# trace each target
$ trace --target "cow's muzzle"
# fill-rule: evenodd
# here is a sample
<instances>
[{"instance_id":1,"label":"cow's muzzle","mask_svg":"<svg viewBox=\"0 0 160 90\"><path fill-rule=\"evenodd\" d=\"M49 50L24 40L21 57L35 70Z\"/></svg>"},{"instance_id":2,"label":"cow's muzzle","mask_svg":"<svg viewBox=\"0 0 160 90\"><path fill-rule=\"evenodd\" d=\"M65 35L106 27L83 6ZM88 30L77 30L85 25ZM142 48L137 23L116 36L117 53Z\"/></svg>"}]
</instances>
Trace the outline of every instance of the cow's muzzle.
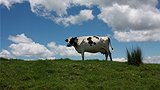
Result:
<instances>
[{"instance_id":1,"label":"cow's muzzle","mask_svg":"<svg viewBox=\"0 0 160 90\"><path fill-rule=\"evenodd\" d=\"M67 47L71 47L71 45L69 44L67 44Z\"/></svg>"}]
</instances>

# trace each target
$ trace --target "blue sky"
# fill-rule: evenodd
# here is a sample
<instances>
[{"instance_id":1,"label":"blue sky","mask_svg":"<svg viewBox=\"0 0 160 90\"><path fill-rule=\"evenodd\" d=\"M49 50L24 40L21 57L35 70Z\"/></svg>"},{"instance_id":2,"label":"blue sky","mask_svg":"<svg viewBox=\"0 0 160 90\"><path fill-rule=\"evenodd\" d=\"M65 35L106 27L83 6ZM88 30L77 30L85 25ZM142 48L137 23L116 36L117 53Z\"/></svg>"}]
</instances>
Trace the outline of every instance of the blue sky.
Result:
<instances>
[{"instance_id":1,"label":"blue sky","mask_svg":"<svg viewBox=\"0 0 160 90\"><path fill-rule=\"evenodd\" d=\"M0 3L0 9L1 16L0 21L0 35L1 45L0 52L2 57L8 57L25 59L29 59L48 58L46 57L55 58L61 58L82 59L72 48L67 50L67 47L64 47L66 44L64 40L69 37L81 36L88 35L98 35L103 36L107 35L111 37L111 40L114 51L111 51L114 59L121 58L119 59L125 58L125 54L126 48L129 48L139 46L142 50L144 57L160 57L160 37L157 35L160 35L160 2L156 0L151 1L149 0L144 3L137 0L139 2L130 2L126 3L115 0L115 2L103 2L105 0L100 0L100 2L93 2L90 0L86 2L82 0L84 2L73 1L71 4L66 1L64 3L70 5L54 6L47 3L49 2L44 3L34 0L25 1L21 0L14 1L6 0L6 2L2 0ZM87 59L104 59L104 56L99 54L94 55L88 54L86 56ZM30 47L24 45L32 45L38 48L37 49L33 48L28 48L23 50L24 47ZM21 52L15 50L15 48L21 50ZM31 50L35 51L35 53L29 52ZM42 51L40 53L38 49L42 49ZM31 42L28 44L24 43L24 42ZM54 5L54 0L48 0L53 1L53 5ZM70 50L72 52L66 52ZM48 53L48 55L42 55ZM57 51L58 53L53 52ZM20 40L24 40L23 42Z\"/></svg>"}]
</instances>

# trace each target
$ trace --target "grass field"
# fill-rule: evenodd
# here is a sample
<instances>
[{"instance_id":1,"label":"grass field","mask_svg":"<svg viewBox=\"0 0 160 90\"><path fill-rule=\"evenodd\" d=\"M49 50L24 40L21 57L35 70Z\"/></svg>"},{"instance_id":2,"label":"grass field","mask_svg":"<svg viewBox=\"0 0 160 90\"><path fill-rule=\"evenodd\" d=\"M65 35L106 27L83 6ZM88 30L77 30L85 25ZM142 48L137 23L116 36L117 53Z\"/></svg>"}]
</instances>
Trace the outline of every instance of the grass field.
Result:
<instances>
[{"instance_id":1,"label":"grass field","mask_svg":"<svg viewBox=\"0 0 160 90\"><path fill-rule=\"evenodd\" d=\"M138 67L136 66L128 65L127 63L117 62L104 61L92 60L78 61L68 60L62 59L64 60L43 60L33 61L13 60L1 59L0 62L0 90L160 90L160 65L156 64L143 64Z\"/></svg>"}]
</instances>

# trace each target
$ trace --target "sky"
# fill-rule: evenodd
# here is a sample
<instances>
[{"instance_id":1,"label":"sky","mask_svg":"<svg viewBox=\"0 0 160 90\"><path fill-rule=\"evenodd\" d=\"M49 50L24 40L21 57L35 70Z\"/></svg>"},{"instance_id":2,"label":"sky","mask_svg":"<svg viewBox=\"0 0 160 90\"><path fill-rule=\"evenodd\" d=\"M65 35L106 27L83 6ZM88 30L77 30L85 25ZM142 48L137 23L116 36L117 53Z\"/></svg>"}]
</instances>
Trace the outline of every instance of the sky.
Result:
<instances>
[{"instance_id":1,"label":"sky","mask_svg":"<svg viewBox=\"0 0 160 90\"><path fill-rule=\"evenodd\" d=\"M75 60L80 60L81 58L80 54L77 53L73 47L66 47L65 39L69 37L87 36L91 35L104 36L109 36L114 50L112 51L113 61L124 61L126 56L126 48L141 47L145 63L160 63L160 1L158 0L1 0L0 3L0 57L9 58L15 58L28 60L43 59L48 59L69 58ZM97 53L96 54L86 53L85 55L85 59L98 59L102 60L105 58L103 54Z\"/></svg>"}]
</instances>

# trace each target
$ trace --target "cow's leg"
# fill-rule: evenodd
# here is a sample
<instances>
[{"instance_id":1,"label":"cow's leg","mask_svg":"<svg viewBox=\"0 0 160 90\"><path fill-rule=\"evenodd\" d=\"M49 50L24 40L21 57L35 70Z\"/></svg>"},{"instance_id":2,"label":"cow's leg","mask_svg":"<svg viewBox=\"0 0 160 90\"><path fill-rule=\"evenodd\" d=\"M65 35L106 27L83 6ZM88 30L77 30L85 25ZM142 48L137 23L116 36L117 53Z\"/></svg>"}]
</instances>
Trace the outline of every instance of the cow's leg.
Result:
<instances>
[{"instance_id":1,"label":"cow's leg","mask_svg":"<svg viewBox=\"0 0 160 90\"><path fill-rule=\"evenodd\" d=\"M84 59L84 52L81 53L82 59L83 61Z\"/></svg>"},{"instance_id":2,"label":"cow's leg","mask_svg":"<svg viewBox=\"0 0 160 90\"><path fill-rule=\"evenodd\" d=\"M105 55L107 61L108 58L108 53L106 51Z\"/></svg>"},{"instance_id":3,"label":"cow's leg","mask_svg":"<svg viewBox=\"0 0 160 90\"><path fill-rule=\"evenodd\" d=\"M112 56L110 51L108 52L109 54L110 59L112 62Z\"/></svg>"}]
</instances>

